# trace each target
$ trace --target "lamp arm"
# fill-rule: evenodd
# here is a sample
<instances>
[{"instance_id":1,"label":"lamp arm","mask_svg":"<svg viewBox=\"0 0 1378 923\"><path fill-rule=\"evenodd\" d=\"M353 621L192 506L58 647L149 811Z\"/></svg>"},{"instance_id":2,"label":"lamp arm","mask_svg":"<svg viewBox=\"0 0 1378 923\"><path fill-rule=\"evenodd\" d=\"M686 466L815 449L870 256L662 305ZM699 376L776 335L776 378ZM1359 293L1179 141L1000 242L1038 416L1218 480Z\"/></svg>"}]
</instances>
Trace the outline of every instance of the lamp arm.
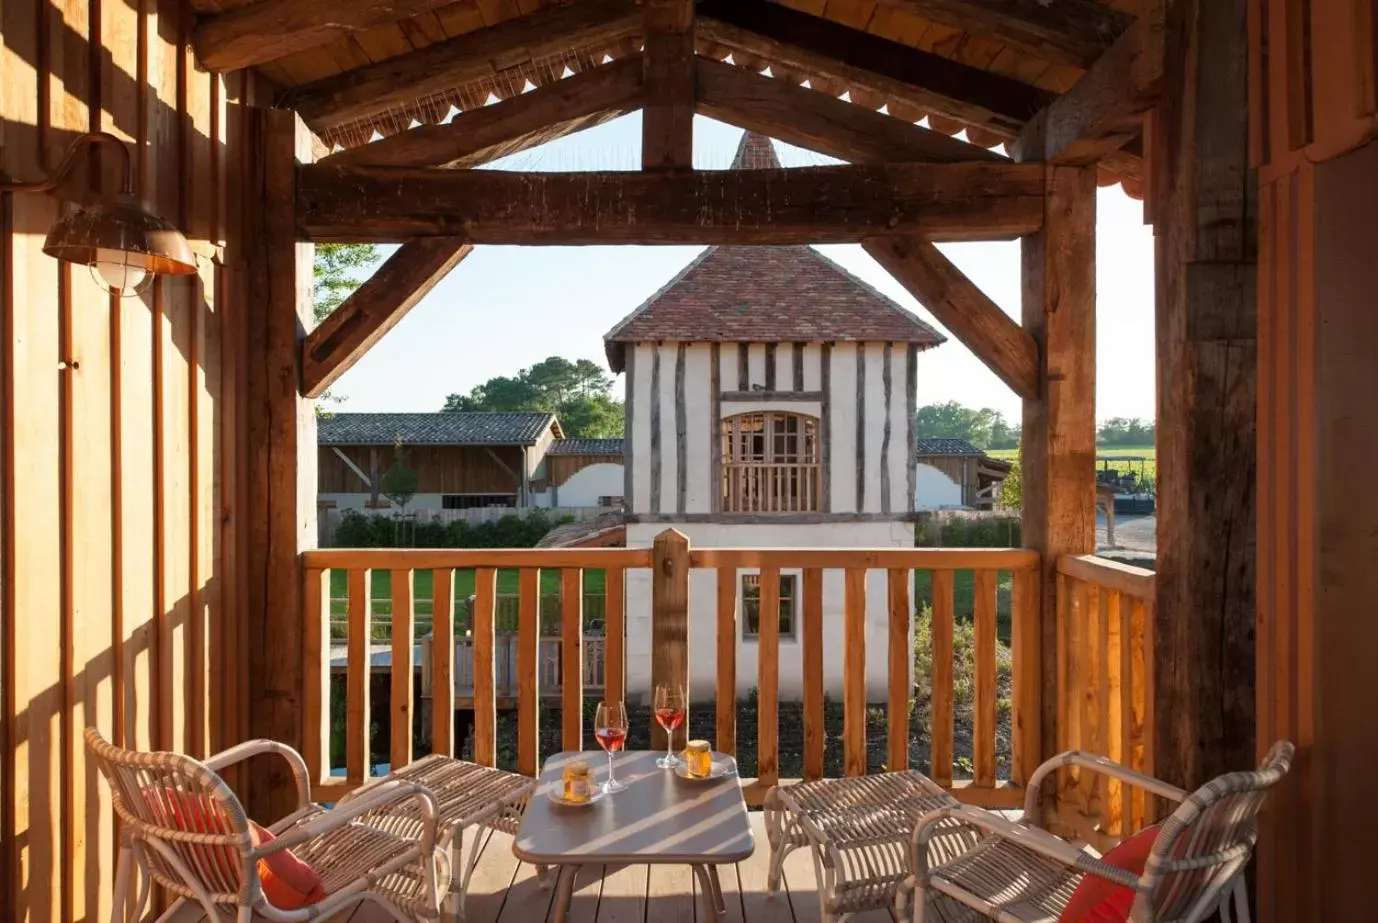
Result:
<instances>
[{"instance_id":1,"label":"lamp arm","mask_svg":"<svg viewBox=\"0 0 1378 923\"><path fill-rule=\"evenodd\" d=\"M116 148L119 152L123 180L120 195L131 195L133 187L132 157L125 142L110 133L102 132L90 132L77 137L69 146L53 173L43 180L28 183L16 182L0 182L0 191L24 193L43 193L51 191L60 185L72 172L79 158L88 148L103 144Z\"/></svg>"}]
</instances>

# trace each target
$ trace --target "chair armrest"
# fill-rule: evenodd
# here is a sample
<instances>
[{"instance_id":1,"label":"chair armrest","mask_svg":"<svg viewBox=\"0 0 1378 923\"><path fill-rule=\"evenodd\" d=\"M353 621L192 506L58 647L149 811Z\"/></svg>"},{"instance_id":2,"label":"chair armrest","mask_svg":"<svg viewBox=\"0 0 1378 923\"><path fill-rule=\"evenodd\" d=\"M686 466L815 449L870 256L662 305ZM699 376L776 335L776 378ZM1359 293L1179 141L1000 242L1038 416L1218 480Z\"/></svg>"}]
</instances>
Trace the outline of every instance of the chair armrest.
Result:
<instances>
[{"instance_id":1,"label":"chair armrest","mask_svg":"<svg viewBox=\"0 0 1378 923\"><path fill-rule=\"evenodd\" d=\"M292 772L298 795L297 810L302 809L311 803L311 788L309 771L302 756L294 749L277 741L258 739L243 742L210 757L204 761L204 765L218 774L226 767L246 760L256 755L269 754L277 755L287 762Z\"/></svg>"},{"instance_id":2,"label":"chair armrest","mask_svg":"<svg viewBox=\"0 0 1378 923\"><path fill-rule=\"evenodd\" d=\"M422 834L419 842L422 857L428 857L433 853L437 839L438 819L438 805L430 791L418 783L402 780L394 780L372 787L367 793L353 799L347 804L340 803L333 809L316 815L280 834L272 842L256 849L258 856L294 846L350 823L365 814L391 804L411 799L416 800L421 814Z\"/></svg>"},{"instance_id":3,"label":"chair armrest","mask_svg":"<svg viewBox=\"0 0 1378 923\"><path fill-rule=\"evenodd\" d=\"M1032 823L1039 823L1038 801L1043 782L1058 769L1071 766L1113 777L1121 781L1178 803L1185 801L1191 793L1098 755L1082 751L1072 750L1058 754L1041 764L1027 781L1023 820Z\"/></svg>"},{"instance_id":4,"label":"chair armrest","mask_svg":"<svg viewBox=\"0 0 1378 923\"><path fill-rule=\"evenodd\" d=\"M938 825L945 820L971 825L1024 849L1079 871L1105 878L1117 884L1137 888L1141 882L1139 876L1109 864L1038 827L1010 821L983 809L968 805L959 805L939 809L921 817L916 825L911 842L911 866L915 879L922 884L926 884L932 872L942 870L943 864L930 869L927 863L927 848L929 840L938 832ZM952 862L962 861L960 857Z\"/></svg>"}]
</instances>

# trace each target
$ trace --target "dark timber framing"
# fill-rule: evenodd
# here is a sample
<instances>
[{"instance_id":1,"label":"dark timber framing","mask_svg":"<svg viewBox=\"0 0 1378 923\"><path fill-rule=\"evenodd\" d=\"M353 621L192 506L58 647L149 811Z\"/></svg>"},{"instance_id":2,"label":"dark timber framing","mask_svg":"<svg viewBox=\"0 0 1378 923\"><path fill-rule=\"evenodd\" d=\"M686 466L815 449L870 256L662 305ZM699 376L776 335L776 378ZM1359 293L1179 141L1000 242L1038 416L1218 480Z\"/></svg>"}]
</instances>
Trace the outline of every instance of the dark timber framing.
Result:
<instances>
[{"instance_id":1,"label":"dark timber framing","mask_svg":"<svg viewBox=\"0 0 1378 923\"><path fill-rule=\"evenodd\" d=\"M856 486L855 509L858 514L865 512L866 487L866 447L865 443L867 410L866 391L866 357L867 351L865 342L856 342L855 347L856 375L856 444L855 448L856 462Z\"/></svg>"},{"instance_id":2,"label":"dark timber framing","mask_svg":"<svg viewBox=\"0 0 1378 923\"><path fill-rule=\"evenodd\" d=\"M635 363L637 344L630 344L625 353L625 368L624 373L627 386L625 390L625 408L624 471L624 494L623 501L624 509L631 511L635 510L635 483L634 476L636 457L634 450L636 423L636 408L635 395L637 391L635 377Z\"/></svg>"},{"instance_id":3,"label":"dark timber framing","mask_svg":"<svg viewBox=\"0 0 1378 923\"><path fill-rule=\"evenodd\" d=\"M776 390L776 361L777 343L766 343L764 347L764 386L766 391L772 392Z\"/></svg>"},{"instance_id":4,"label":"dark timber framing","mask_svg":"<svg viewBox=\"0 0 1378 923\"><path fill-rule=\"evenodd\" d=\"M818 401L823 399L825 393L821 391L783 391L766 389L768 390L754 390L728 391L721 394L722 401L731 402L774 401Z\"/></svg>"},{"instance_id":5,"label":"dark timber framing","mask_svg":"<svg viewBox=\"0 0 1378 923\"><path fill-rule=\"evenodd\" d=\"M792 348L792 388L794 392L802 393L804 389L804 356L806 343L793 343Z\"/></svg>"},{"instance_id":6,"label":"dark timber framing","mask_svg":"<svg viewBox=\"0 0 1378 923\"><path fill-rule=\"evenodd\" d=\"M715 514L720 513L722 508L722 440L721 404L722 400L721 377L721 344L716 342L711 344L710 359L710 405L708 433L710 452L710 510Z\"/></svg>"},{"instance_id":7,"label":"dark timber framing","mask_svg":"<svg viewBox=\"0 0 1378 923\"><path fill-rule=\"evenodd\" d=\"M685 402L686 346L685 342L678 342L676 350L675 377L674 383L675 393L676 472L677 484L676 511L680 514L686 513L687 489L687 419Z\"/></svg>"},{"instance_id":8,"label":"dark timber framing","mask_svg":"<svg viewBox=\"0 0 1378 923\"><path fill-rule=\"evenodd\" d=\"M742 392L749 392L750 387L748 347L746 343L735 343L737 362L737 370L738 390Z\"/></svg>"},{"instance_id":9,"label":"dark timber framing","mask_svg":"<svg viewBox=\"0 0 1378 923\"><path fill-rule=\"evenodd\" d=\"M833 343L824 341L820 346L820 382L822 397L819 426L820 440L820 475L823 505L822 511L829 514L833 508L830 461L831 457L830 437L832 426L831 409L832 405L831 394L831 357Z\"/></svg>"},{"instance_id":10,"label":"dark timber framing","mask_svg":"<svg viewBox=\"0 0 1378 923\"><path fill-rule=\"evenodd\" d=\"M918 347L914 344L908 344L906 355L906 447L907 511L915 510L916 492L916 423L917 401L917 369Z\"/></svg>"},{"instance_id":11,"label":"dark timber framing","mask_svg":"<svg viewBox=\"0 0 1378 923\"><path fill-rule=\"evenodd\" d=\"M890 471L890 453L892 420L892 373L891 369L892 345L889 341L883 347L882 363L882 378L884 397L884 419L882 427L880 485L880 494L881 512L892 513Z\"/></svg>"},{"instance_id":12,"label":"dark timber framing","mask_svg":"<svg viewBox=\"0 0 1378 923\"><path fill-rule=\"evenodd\" d=\"M651 467L650 499L649 506L652 513L661 514L662 441L661 424L662 419L661 404L661 342L653 343L651 382L650 435Z\"/></svg>"}]
</instances>

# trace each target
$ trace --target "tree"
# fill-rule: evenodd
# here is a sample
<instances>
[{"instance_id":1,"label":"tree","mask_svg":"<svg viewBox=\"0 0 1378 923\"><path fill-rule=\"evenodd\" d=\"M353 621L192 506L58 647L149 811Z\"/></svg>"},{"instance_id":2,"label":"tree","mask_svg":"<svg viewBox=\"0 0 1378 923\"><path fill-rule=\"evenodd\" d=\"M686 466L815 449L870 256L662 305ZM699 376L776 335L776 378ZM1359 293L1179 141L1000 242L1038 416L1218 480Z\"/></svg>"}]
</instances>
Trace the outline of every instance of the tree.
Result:
<instances>
[{"instance_id":1,"label":"tree","mask_svg":"<svg viewBox=\"0 0 1378 923\"><path fill-rule=\"evenodd\" d=\"M921 438L952 438L963 439L982 449L1018 447L1019 439L1019 428L1008 423L1000 412L990 408L975 409L966 407L954 401L944 403L927 405L919 409L916 415L916 435Z\"/></svg>"},{"instance_id":2,"label":"tree","mask_svg":"<svg viewBox=\"0 0 1378 923\"><path fill-rule=\"evenodd\" d=\"M1155 425L1140 418L1130 418L1116 417L1103 421L1098 428L1097 443L1103 446L1152 446L1155 441Z\"/></svg>"},{"instance_id":3,"label":"tree","mask_svg":"<svg viewBox=\"0 0 1378 923\"><path fill-rule=\"evenodd\" d=\"M392 465L384 472L381 481L383 495L402 512L415 496L418 486L418 477L416 472L406 466L406 450L400 439L394 444L394 459Z\"/></svg>"},{"instance_id":4,"label":"tree","mask_svg":"<svg viewBox=\"0 0 1378 923\"><path fill-rule=\"evenodd\" d=\"M371 269L379 262L380 257L377 245L367 244L318 244L315 249L315 257L313 267L313 297L314 319L318 323L327 317L356 290Z\"/></svg>"},{"instance_id":5,"label":"tree","mask_svg":"<svg viewBox=\"0 0 1378 923\"><path fill-rule=\"evenodd\" d=\"M470 390L469 394L450 394L442 410L450 412L504 412L537 411L557 413L566 434L572 437L595 438L614 438L623 436L625 424L625 406L612 395L614 380L601 366L585 358L572 362L561 357L552 356L512 376L494 377Z\"/></svg>"}]
</instances>

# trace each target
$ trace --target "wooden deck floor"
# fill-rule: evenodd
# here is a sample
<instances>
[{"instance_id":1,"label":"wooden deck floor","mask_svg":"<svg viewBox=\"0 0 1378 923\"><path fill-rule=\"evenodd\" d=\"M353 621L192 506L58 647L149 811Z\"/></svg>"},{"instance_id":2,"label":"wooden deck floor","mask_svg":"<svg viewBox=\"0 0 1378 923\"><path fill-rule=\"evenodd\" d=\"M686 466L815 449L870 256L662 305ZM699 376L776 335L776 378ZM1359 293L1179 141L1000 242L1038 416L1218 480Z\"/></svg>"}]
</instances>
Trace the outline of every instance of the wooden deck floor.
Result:
<instances>
[{"instance_id":1,"label":"wooden deck floor","mask_svg":"<svg viewBox=\"0 0 1378 923\"><path fill-rule=\"evenodd\" d=\"M710 923L699 901L694 879L688 867L642 865L591 870L578 880L568 921L572 923ZM821 918L812 860L806 850L796 850L786 861L784 887L774 896L768 895L766 886L769 851L761 813L751 815L757 850L749 861L720 869L727 911L724 923L813 923ZM494 832L485 846L469 894L467 923L537 923L548 919L554 888L540 888L533 867L517 862L511 851L511 836ZM353 923L392 923L390 918L370 906L336 919ZM874 912L853 918L856 923L890 923L889 913ZM176 923L194 923L205 916L190 909L176 918Z\"/></svg>"}]
</instances>

